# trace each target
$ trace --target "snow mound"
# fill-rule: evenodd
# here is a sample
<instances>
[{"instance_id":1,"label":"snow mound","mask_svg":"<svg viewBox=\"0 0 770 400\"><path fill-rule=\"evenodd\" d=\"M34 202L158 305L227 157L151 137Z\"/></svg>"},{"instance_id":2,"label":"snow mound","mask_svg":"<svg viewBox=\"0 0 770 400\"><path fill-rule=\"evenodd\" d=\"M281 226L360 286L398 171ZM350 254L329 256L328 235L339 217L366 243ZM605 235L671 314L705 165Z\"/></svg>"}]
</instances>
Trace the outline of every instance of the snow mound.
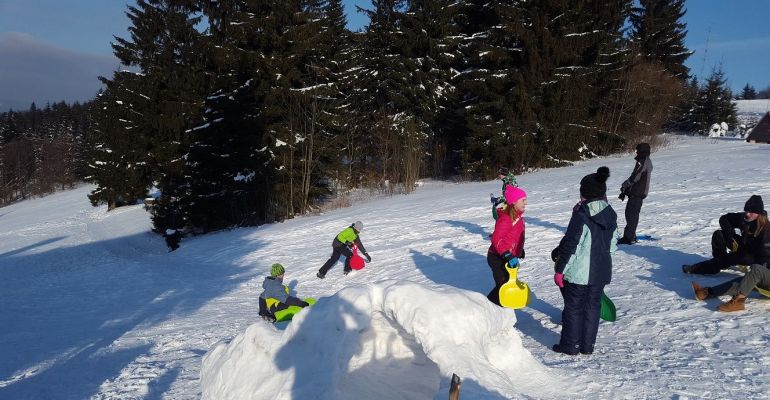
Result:
<instances>
[{"instance_id":1,"label":"snow mound","mask_svg":"<svg viewBox=\"0 0 770 400\"><path fill-rule=\"evenodd\" d=\"M556 397L569 396L568 383L563 376L555 376L523 347L518 331L513 326L516 321L515 312L492 305L482 294L449 287L433 289L411 282L390 280L378 283L348 287L327 298L321 298L313 307L298 314L284 331L264 322L254 324L230 342L217 344L203 359L201 382L204 399L355 399L391 398L406 399L446 398L452 372L463 378L462 399L484 398Z\"/></svg>"}]
</instances>

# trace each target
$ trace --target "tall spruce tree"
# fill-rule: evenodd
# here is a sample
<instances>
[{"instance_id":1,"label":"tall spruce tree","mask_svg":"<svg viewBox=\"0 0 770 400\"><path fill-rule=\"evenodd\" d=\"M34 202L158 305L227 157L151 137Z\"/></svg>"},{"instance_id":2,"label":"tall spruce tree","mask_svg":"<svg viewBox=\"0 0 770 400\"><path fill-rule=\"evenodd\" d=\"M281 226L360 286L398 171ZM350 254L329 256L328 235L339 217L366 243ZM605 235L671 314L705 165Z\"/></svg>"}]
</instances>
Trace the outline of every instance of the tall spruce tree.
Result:
<instances>
[{"instance_id":1,"label":"tall spruce tree","mask_svg":"<svg viewBox=\"0 0 770 400\"><path fill-rule=\"evenodd\" d=\"M734 128L737 120L737 113L735 104L732 101L732 93L727 85L727 81L721 66L714 69L698 92L698 96L694 103L691 129L701 134L708 134L710 129L713 124L720 124L725 121L729 126Z\"/></svg>"},{"instance_id":2,"label":"tall spruce tree","mask_svg":"<svg viewBox=\"0 0 770 400\"><path fill-rule=\"evenodd\" d=\"M138 69L139 73L124 71L115 72L112 79L103 79L108 88L108 96L125 111L130 126L122 132L108 132L122 123L113 120L119 115L102 108L105 113L101 118L102 124L112 128L102 129L104 145L114 151L113 141L121 141L117 137L123 135L133 136L132 152L140 158L133 163L140 163L144 177L140 180L129 180L124 182L146 187L145 177L158 185L162 194L153 216L155 228L162 231L173 207L169 205L169 196L174 197L175 187L181 180L184 163L182 157L187 151L189 139L185 132L199 117L205 80L198 62L200 55L200 35L194 26L200 21L198 0L138 0L135 6L129 6L127 14L132 24L129 28L130 39L117 38L112 48L122 65ZM95 174L99 187L106 186L106 192L112 192L111 183L102 184L102 174ZM141 192L143 187L134 187L121 192ZM99 196L92 196L92 202L101 200Z\"/></svg>"},{"instance_id":3,"label":"tall spruce tree","mask_svg":"<svg viewBox=\"0 0 770 400\"><path fill-rule=\"evenodd\" d=\"M631 40L645 59L657 61L676 78L683 82L689 77L689 69L685 64L686 59L694 53L685 47L686 25L682 20L686 11L684 7L685 0L640 0L638 6L633 8L630 18L632 29Z\"/></svg>"},{"instance_id":4,"label":"tall spruce tree","mask_svg":"<svg viewBox=\"0 0 770 400\"><path fill-rule=\"evenodd\" d=\"M345 105L351 111L354 123L349 151L351 166L357 175L352 178L352 184L359 184L372 178L390 190L395 190L398 185L404 190L411 191L419 173L421 160L425 153L425 147L431 135L430 127L421 111L427 103L425 85L418 67L418 61L407 57L408 46L404 42L405 33L403 27L407 10L407 2L403 0L375 0L371 10L364 10L371 20L355 49L356 69L345 79L352 88Z\"/></svg>"},{"instance_id":5,"label":"tall spruce tree","mask_svg":"<svg viewBox=\"0 0 770 400\"><path fill-rule=\"evenodd\" d=\"M742 90L740 96L741 99L745 100L749 100L756 99L757 95L757 92L755 88L747 83Z\"/></svg>"},{"instance_id":6,"label":"tall spruce tree","mask_svg":"<svg viewBox=\"0 0 770 400\"><path fill-rule=\"evenodd\" d=\"M274 156L269 167L276 172L272 201L274 218L281 219L308 211L312 200L326 193L323 182L333 165L329 158L337 154L334 141L338 125L345 117L335 110L340 98L340 69L344 61L344 53L348 53L347 32L341 3L337 1L304 0L287 2L273 11L271 21L272 29L265 29L264 33L272 35L271 63L276 74L270 88L272 101L265 104L264 116L268 124L264 143Z\"/></svg>"},{"instance_id":7,"label":"tall spruce tree","mask_svg":"<svg viewBox=\"0 0 770 400\"><path fill-rule=\"evenodd\" d=\"M180 231L203 233L234 226L253 225L270 220L270 189L274 174L268 167L273 155L264 144L265 128L264 103L269 101L270 85L275 75L269 60L274 37L267 35L274 4L270 2L240 1L219 2L211 1L202 8L209 22L209 35L207 39L207 60L212 76L211 92L206 98L202 124L190 130L192 142L186 160L188 171L184 193L179 196L174 209L182 215L165 231L169 237L177 238Z\"/></svg>"},{"instance_id":8,"label":"tall spruce tree","mask_svg":"<svg viewBox=\"0 0 770 400\"><path fill-rule=\"evenodd\" d=\"M89 175L86 179L97 186L88 196L94 206L105 202L109 209L132 203L137 199L144 198L152 184L152 174L148 167L147 154L149 147L149 140L146 134L140 131L138 127L143 116L133 105L142 102L141 93L135 89L140 86L140 74L128 71L116 71L111 80L101 78L106 88L94 102L96 109L92 146L89 158Z\"/></svg>"}]
</instances>

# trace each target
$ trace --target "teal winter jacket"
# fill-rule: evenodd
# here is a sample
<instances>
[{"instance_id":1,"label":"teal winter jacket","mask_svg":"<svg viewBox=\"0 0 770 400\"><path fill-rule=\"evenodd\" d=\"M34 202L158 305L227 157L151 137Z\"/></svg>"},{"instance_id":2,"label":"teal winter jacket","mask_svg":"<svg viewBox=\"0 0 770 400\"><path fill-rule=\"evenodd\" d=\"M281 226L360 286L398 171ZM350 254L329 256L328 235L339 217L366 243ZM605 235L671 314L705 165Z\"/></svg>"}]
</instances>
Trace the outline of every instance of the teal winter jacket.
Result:
<instances>
[{"instance_id":1,"label":"teal winter jacket","mask_svg":"<svg viewBox=\"0 0 770 400\"><path fill-rule=\"evenodd\" d=\"M564 280L575 284L586 285L605 285L610 283L612 274L612 256L617 248L617 215L607 201L603 199L588 201L582 201L575 206L566 232L555 252L558 256L555 266L555 272L564 274Z\"/></svg>"}]
</instances>

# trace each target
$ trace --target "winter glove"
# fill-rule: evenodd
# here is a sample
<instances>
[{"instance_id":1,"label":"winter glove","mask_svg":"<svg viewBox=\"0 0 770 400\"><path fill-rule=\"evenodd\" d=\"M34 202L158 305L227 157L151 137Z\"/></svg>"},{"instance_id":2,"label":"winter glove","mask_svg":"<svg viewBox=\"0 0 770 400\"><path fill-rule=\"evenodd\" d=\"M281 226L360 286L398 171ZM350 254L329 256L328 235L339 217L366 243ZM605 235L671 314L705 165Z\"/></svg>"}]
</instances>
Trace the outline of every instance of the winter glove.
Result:
<instances>
[{"instance_id":1,"label":"winter glove","mask_svg":"<svg viewBox=\"0 0 770 400\"><path fill-rule=\"evenodd\" d=\"M371 262L371 258L369 254L365 252L363 254L366 259L367 262Z\"/></svg>"},{"instance_id":2,"label":"winter glove","mask_svg":"<svg viewBox=\"0 0 770 400\"><path fill-rule=\"evenodd\" d=\"M346 242L345 244L348 248L352 248L354 244L353 242Z\"/></svg>"},{"instance_id":3,"label":"winter glove","mask_svg":"<svg viewBox=\"0 0 770 400\"><path fill-rule=\"evenodd\" d=\"M559 288L563 288L564 286L563 278L563 274L558 272L554 274L554 281L555 283Z\"/></svg>"},{"instance_id":4,"label":"winter glove","mask_svg":"<svg viewBox=\"0 0 770 400\"><path fill-rule=\"evenodd\" d=\"M625 192L621 191L620 195L618 197L619 200L624 201L626 197L626 196Z\"/></svg>"},{"instance_id":5,"label":"winter glove","mask_svg":"<svg viewBox=\"0 0 770 400\"><path fill-rule=\"evenodd\" d=\"M734 253L738 251L739 246L738 242L734 239L732 239L729 246L732 253Z\"/></svg>"},{"instance_id":6,"label":"winter glove","mask_svg":"<svg viewBox=\"0 0 770 400\"><path fill-rule=\"evenodd\" d=\"M519 262L518 258L514 256L508 251L507 251L501 255L502 259L512 268L516 267L519 263Z\"/></svg>"},{"instance_id":7,"label":"winter glove","mask_svg":"<svg viewBox=\"0 0 770 400\"><path fill-rule=\"evenodd\" d=\"M551 258L553 262L557 262L559 258L559 256L558 252L559 248L557 247L558 248L554 248L551 253Z\"/></svg>"}]
</instances>

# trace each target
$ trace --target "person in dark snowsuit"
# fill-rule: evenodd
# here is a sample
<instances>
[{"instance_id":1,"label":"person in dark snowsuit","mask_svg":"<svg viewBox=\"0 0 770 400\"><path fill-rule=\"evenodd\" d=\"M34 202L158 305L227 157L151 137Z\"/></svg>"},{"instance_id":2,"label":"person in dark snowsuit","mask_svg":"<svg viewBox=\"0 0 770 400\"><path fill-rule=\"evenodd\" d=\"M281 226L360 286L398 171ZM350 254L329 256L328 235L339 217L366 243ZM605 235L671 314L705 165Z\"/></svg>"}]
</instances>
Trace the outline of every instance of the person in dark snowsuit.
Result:
<instances>
[{"instance_id":1,"label":"person in dark snowsuit","mask_svg":"<svg viewBox=\"0 0 770 400\"><path fill-rule=\"evenodd\" d=\"M277 263L271 266L271 274L263 282L263 291L259 298L259 315L264 318L272 322L276 321L275 313L291 306L307 307L309 303L290 295L289 288L283 284L285 269L281 264Z\"/></svg>"},{"instance_id":2,"label":"person in dark snowsuit","mask_svg":"<svg viewBox=\"0 0 770 400\"><path fill-rule=\"evenodd\" d=\"M696 264L686 264L682 266L683 272L693 274L715 274L734 265L744 265L763 264L770 260L770 226L761 196L753 194L745 204L743 213L728 213L721 216L719 220L720 229L713 232L711 241L713 258Z\"/></svg>"},{"instance_id":3,"label":"person in dark snowsuit","mask_svg":"<svg viewBox=\"0 0 770 400\"><path fill-rule=\"evenodd\" d=\"M560 342L552 347L554 351L570 355L574 355L578 353L589 354L593 353L600 317L600 301L603 288L611 282L612 268L612 257L617 247L617 215L606 199L606 181L611 173L607 167L600 167L597 172L586 176L580 182L580 202L574 207L565 235L551 254L555 264L554 281L559 288L564 299L564 309L562 313L562 329Z\"/></svg>"},{"instance_id":4,"label":"person in dark snowsuit","mask_svg":"<svg viewBox=\"0 0 770 400\"><path fill-rule=\"evenodd\" d=\"M329 270L339 259L343 254L346 258L344 265L344 274L347 275L352 269L350 265L350 258L353 256L352 247L355 244L360 252L365 257L367 262L371 262L371 258L360 239L359 235L363 228L363 222L357 221L342 231L333 239L332 246L332 253L330 257L326 262L319 270L316 275L319 279L324 279L326 274Z\"/></svg>"},{"instance_id":5,"label":"person in dark snowsuit","mask_svg":"<svg viewBox=\"0 0 770 400\"><path fill-rule=\"evenodd\" d=\"M630 177L622 183L619 199L623 201L627 196L628 200L625 210L626 225L623 236L618 242L618 244L632 244L637 241L636 232L639 220L639 216L643 202L649 192L650 180L653 167L652 163L649 157L651 150L649 143L641 143L636 146L637 155L635 156L636 163Z\"/></svg>"}]
</instances>

